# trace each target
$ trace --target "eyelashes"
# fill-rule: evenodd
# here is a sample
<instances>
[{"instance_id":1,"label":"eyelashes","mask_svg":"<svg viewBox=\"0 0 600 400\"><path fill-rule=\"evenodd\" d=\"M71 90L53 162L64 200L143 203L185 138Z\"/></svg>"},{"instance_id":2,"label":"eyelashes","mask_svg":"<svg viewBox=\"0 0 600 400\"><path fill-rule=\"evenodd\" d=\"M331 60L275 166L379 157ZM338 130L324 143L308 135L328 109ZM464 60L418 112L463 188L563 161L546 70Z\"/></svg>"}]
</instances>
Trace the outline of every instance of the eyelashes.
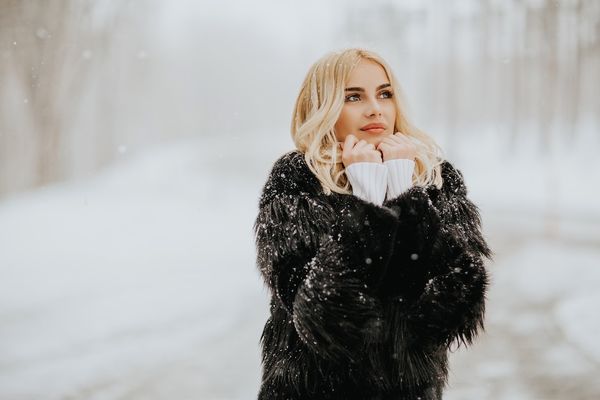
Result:
<instances>
[{"instance_id":1,"label":"eyelashes","mask_svg":"<svg viewBox=\"0 0 600 400\"><path fill-rule=\"evenodd\" d=\"M345 99L346 102L355 102L359 100L361 95L358 93L354 93L346 96ZM389 90L385 90L380 93L380 96L384 96L381 98L385 99L388 99L393 97L393 93ZM355 98L358 100L353 100Z\"/></svg>"},{"instance_id":2,"label":"eyelashes","mask_svg":"<svg viewBox=\"0 0 600 400\"><path fill-rule=\"evenodd\" d=\"M393 93L391 91L387 90L380 93L382 94L380 95L384 95L387 96L383 98L391 98L393 97Z\"/></svg>"}]
</instances>

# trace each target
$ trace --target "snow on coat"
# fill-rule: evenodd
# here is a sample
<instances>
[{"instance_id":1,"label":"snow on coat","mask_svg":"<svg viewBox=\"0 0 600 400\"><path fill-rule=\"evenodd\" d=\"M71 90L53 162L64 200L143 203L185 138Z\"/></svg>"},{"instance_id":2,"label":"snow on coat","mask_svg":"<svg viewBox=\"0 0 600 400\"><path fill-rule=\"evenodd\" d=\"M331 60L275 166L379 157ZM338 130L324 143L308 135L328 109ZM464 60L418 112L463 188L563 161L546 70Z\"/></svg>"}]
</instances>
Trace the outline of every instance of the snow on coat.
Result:
<instances>
[{"instance_id":1,"label":"snow on coat","mask_svg":"<svg viewBox=\"0 0 600 400\"><path fill-rule=\"evenodd\" d=\"M479 209L469 200L461 173L445 160L442 165L443 186L413 186L396 198L386 200L381 207L354 196L338 194L325 195L316 177L309 169L301 153L293 150L276 161L260 197L259 212L254 225L259 270L272 295L270 313L261 336L263 374L258 400L293 400L440 399L448 376L447 350L454 343L470 344L483 326L487 281L484 258L491 259L492 253L482 235Z\"/></svg>"}]
</instances>

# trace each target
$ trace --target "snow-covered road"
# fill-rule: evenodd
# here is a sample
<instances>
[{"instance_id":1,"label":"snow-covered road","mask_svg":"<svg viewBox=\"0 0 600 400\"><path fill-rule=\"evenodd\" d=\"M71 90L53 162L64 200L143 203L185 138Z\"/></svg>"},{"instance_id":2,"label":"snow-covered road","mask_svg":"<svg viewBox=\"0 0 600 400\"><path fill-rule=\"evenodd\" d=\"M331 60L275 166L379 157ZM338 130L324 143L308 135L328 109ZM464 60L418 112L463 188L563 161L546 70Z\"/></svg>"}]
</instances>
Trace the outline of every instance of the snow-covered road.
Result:
<instances>
[{"instance_id":1,"label":"snow-covered road","mask_svg":"<svg viewBox=\"0 0 600 400\"><path fill-rule=\"evenodd\" d=\"M525 235L504 230L504 223L487 218L497 256L492 268L492 284L489 293L486 332L472 348L454 353L451 358L452 372L447 396L448 400L475 399L513 400L548 399L590 400L600 398L600 383L597 379L600 373L599 345L596 339L600 333L600 322L597 311L600 301L597 290L600 285L600 234L586 242L571 241L567 236L549 237L531 232Z\"/></svg>"},{"instance_id":2,"label":"snow-covered road","mask_svg":"<svg viewBox=\"0 0 600 400\"><path fill-rule=\"evenodd\" d=\"M261 373L258 341L268 310L267 293L254 267L254 252L251 231L259 191L271 163L282 148L263 149L263 158L249 152L245 168L226 163L222 154L208 155L199 142L175 144L119 164L90 180L57 185L0 201L0 396L2 400L75 399L255 399ZM447 399L558 399L583 400L600 398L600 357L598 308L600 301L595 289L600 286L600 212L581 219L559 207L559 218L551 219L526 205L513 211L494 204L492 195L474 192L483 212L484 229L497 256L490 268L492 275L486 333L470 350L453 353ZM486 187L475 171L465 174L469 186Z\"/></svg>"}]
</instances>

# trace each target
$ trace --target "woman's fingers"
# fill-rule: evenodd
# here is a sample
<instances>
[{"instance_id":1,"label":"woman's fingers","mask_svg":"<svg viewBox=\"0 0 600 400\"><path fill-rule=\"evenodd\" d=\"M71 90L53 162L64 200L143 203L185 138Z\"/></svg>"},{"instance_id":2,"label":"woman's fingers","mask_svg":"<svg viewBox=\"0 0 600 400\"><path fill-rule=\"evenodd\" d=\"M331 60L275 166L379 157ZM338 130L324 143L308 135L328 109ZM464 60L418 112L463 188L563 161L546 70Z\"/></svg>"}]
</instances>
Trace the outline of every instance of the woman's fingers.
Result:
<instances>
[{"instance_id":1,"label":"woman's fingers","mask_svg":"<svg viewBox=\"0 0 600 400\"><path fill-rule=\"evenodd\" d=\"M415 159L417 146L413 137L397 132L392 135L384 137L378 145L374 145L363 139L359 139L353 135L348 135L345 140L342 146L343 153L342 160L345 166L349 165L356 162L381 162L385 160L398 159L404 158L407 159Z\"/></svg>"},{"instance_id":2,"label":"woman's fingers","mask_svg":"<svg viewBox=\"0 0 600 400\"><path fill-rule=\"evenodd\" d=\"M355 149L359 149L368 148L371 146L368 142L363 139L358 141L355 147Z\"/></svg>"},{"instance_id":3,"label":"woman's fingers","mask_svg":"<svg viewBox=\"0 0 600 400\"><path fill-rule=\"evenodd\" d=\"M399 142L391 137L387 137L383 139L382 139L381 143L384 143L392 145L398 144Z\"/></svg>"},{"instance_id":4,"label":"woman's fingers","mask_svg":"<svg viewBox=\"0 0 600 400\"><path fill-rule=\"evenodd\" d=\"M382 163L382 154L376 149L375 145L370 143L365 140L359 140L353 135L348 135L346 138L342 147L342 161L346 167L352 163L361 162L371 162Z\"/></svg>"},{"instance_id":5,"label":"woman's fingers","mask_svg":"<svg viewBox=\"0 0 600 400\"><path fill-rule=\"evenodd\" d=\"M358 140L355 145L354 148L356 150L357 150L362 147L363 147L366 142L363 140Z\"/></svg>"},{"instance_id":6,"label":"woman's fingers","mask_svg":"<svg viewBox=\"0 0 600 400\"><path fill-rule=\"evenodd\" d=\"M394 141L398 143L412 143L411 137L407 135L402 134L398 132L388 137L389 139Z\"/></svg>"},{"instance_id":7,"label":"woman's fingers","mask_svg":"<svg viewBox=\"0 0 600 400\"><path fill-rule=\"evenodd\" d=\"M377 150L382 151L388 149L390 147L390 143L386 141L385 142L385 138L383 141L378 144L377 149Z\"/></svg>"},{"instance_id":8,"label":"woman's fingers","mask_svg":"<svg viewBox=\"0 0 600 400\"><path fill-rule=\"evenodd\" d=\"M355 136L350 134L350 135L346 136L345 140L342 145L342 150L343 150L342 154L343 158L345 157L349 157L350 154L355 145L358 141L358 140Z\"/></svg>"},{"instance_id":9,"label":"woman's fingers","mask_svg":"<svg viewBox=\"0 0 600 400\"><path fill-rule=\"evenodd\" d=\"M413 159L416 155L416 144L409 136L401 134L399 131L394 134L383 138L378 148L383 154L383 160L400 159Z\"/></svg>"},{"instance_id":10,"label":"woman's fingers","mask_svg":"<svg viewBox=\"0 0 600 400\"><path fill-rule=\"evenodd\" d=\"M388 139L388 142L392 143L404 144L412 146L416 145L416 139L410 136L397 133L395 134L385 138Z\"/></svg>"}]
</instances>

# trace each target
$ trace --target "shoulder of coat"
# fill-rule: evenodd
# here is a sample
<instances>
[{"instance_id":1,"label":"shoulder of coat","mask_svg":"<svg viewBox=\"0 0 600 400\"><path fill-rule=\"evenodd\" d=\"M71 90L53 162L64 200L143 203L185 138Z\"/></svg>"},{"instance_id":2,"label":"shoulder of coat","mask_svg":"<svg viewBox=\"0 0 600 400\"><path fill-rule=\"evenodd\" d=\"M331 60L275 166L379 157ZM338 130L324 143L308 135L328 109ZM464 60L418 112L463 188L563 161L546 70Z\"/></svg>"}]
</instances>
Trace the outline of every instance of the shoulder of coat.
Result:
<instances>
[{"instance_id":1,"label":"shoulder of coat","mask_svg":"<svg viewBox=\"0 0 600 400\"><path fill-rule=\"evenodd\" d=\"M297 150L293 150L284 154L275 161L268 178L263 191L262 200L267 201L271 200L278 196L301 195L305 195L316 194L320 185L316 177L308 167L304 158L304 154Z\"/></svg>"},{"instance_id":2,"label":"shoulder of coat","mask_svg":"<svg viewBox=\"0 0 600 400\"><path fill-rule=\"evenodd\" d=\"M460 194L466 195L467 191L464 181L462 172L457 168L448 160L443 160L440 165L442 179L443 181L442 189L448 192L449 191Z\"/></svg>"}]
</instances>

